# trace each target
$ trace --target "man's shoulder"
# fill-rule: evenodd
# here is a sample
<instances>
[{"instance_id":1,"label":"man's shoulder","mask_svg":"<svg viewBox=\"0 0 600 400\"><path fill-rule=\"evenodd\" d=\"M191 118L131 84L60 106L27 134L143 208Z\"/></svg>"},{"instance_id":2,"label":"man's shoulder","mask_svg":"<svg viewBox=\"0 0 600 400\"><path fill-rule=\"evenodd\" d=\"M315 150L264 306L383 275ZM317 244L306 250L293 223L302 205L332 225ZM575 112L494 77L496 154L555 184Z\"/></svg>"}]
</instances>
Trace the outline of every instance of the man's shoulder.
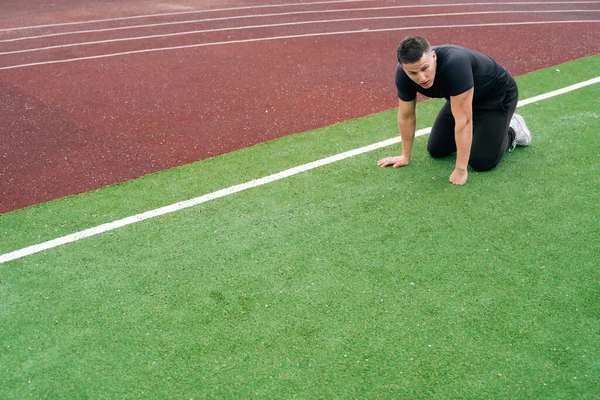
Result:
<instances>
[{"instance_id":1,"label":"man's shoulder","mask_svg":"<svg viewBox=\"0 0 600 400\"><path fill-rule=\"evenodd\" d=\"M400 83L405 81L406 80L410 80L401 65L399 63L396 65L395 74L395 78L396 84L400 84Z\"/></svg>"},{"instance_id":2,"label":"man's shoulder","mask_svg":"<svg viewBox=\"0 0 600 400\"><path fill-rule=\"evenodd\" d=\"M452 62L455 60L461 60L468 59L476 52L473 50L463 46L455 45L441 45L437 46L433 46L432 48L435 52L438 59L438 62L442 63L447 62Z\"/></svg>"},{"instance_id":3,"label":"man's shoulder","mask_svg":"<svg viewBox=\"0 0 600 400\"><path fill-rule=\"evenodd\" d=\"M465 92L474 86L473 71L473 58L468 48L456 45L441 45L434 48L437 58L437 67L436 78L440 92L446 97L456 96Z\"/></svg>"},{"instance_id":4,"label":"man's shoulder","mask_svg":"<svg viewBox=\"0 0 600 400\"><path fill-rule=\"evenodd\" d=\"M397 64L395 72L395 82L397 90L397 94L400 99L404 101L411 101L415 98L417 90L417 86L408 76L400 64Z\"/></svg>"}]
</instances>

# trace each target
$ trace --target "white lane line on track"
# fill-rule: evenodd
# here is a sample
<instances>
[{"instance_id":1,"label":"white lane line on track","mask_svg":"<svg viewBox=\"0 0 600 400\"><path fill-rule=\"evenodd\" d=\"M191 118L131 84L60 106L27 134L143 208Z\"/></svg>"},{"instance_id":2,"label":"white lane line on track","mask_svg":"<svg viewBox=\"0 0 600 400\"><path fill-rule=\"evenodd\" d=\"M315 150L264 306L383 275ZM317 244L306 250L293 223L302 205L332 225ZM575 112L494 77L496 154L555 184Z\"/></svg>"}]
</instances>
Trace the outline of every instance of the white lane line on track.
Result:
<instances>
[{"instance_id":1,"label":"white lane line on track","mask_svg":"<svg viewBox=\"0 0 600 400\"><path fill-rule=\"evenodd\" d=\"M152 218L178 211L249 189L258 187L326 165L398 143L402 140L399 136L309 163L241 184L233 186L191 199L101 225L45 242L8 253L0 255L0 264L15 260L69 243L110 231ZM534 97L520 101L517 107L530 104L556 96L600 82L600 76L592 79ZM416 131L416 136L421 136L427 134L431 131L431 127Z\"/></svg>"},{"instance_id":2,"label":"white lane line on track","mask_svg":"<svg viewBox=\"0 0 600 400\"><path fill-rule=\"evenodd\" d=\"M505 27L510 26L537 25L560 24L585 23L600 23L600 20L571 20L569 21L542 21L503 23L471 24L445 25L427 26L417 26L394 28L370 29L365 29L349 31L327 32L259 38L195 44L169 47L138 50L117 53L113 53L98 55L59 60L55 60L22 64L0 67L0 70L6 70L29 67L55 64L98 59L136 54L196 48L211 46L231 44L247 43L277 40L327 36L351 34L358 34L388 32L394 31L411 30L436 29L453 28L486 27L501 26Z\"/></svg>"},{"instance_id":3,"label":"white lane line on track","mask_svg":"<svg viewBox=\"0 0 600 400\"><path fill-rule=\"evenodd\" d=\"M97 29L74 31L61 32L41 35L20 37L0 40L0 43L4 43L61 36L81 34L109 32L132 29L141 29L166 26L231 20L285 16L315 14L338 13L351 12L374 11L381 11L397 9L405 9L409 7L420 8L433 6L430 5L426 6L397 6L377 7L363 8L341 9L316 10L261 14L255 14L191 20L165 22L152 24L136 25ZM469 4L471 7L485 5L505 5L509 3L498 2L500 3L475 3ZM596 3L600 3L600 1L577 1L568 3L567 5ZM461 3L459 4L449 4L447 5L441 4L435 6L450 7L463 6L467 3ZM564 3L548 2L540 2L536 4L557 5L565 5ZM598 10L564 10L565 12L582 11L590 11L594 12ZM544 12L544 10L534 10L540 12ZM529 4L527 3L518 3L521 4Z\"/></svg>"},{"instance_id":4,"label":"white lane line on track","mask_svg":"<svg viewBox=\"0 0 600 400\"><path fill-rule=\"evenodd\" d=\"M171 13L139 15L126 17L91 20L87 21L67 22L43 25L27 26L0 29L0 32L6 32L22 30L75 25L79 25L118 21L147 18L151 18L180 15L193 14L200 14L214 12L246 10L251 10L261 8L293 7L325 4L348 3L370 2L379 0L344 0L340 1L326 1L310 3L271 4L245 7L223 8L208 10L181 11ZM536 5L553 4L564 5L563 1L531 1L519 2L512 1L508 2L467 3L447 4L424 4L400 6L398 8L415 8L438 7L458 7L478 5ZM590 0L588 1L573 1L567 3L569 4L593 4L600 3L598 0Z\"/></svg>"},{"instance_id":5,"label":"white lane line on track","mask_svg":"<svg viewBox=\"0 0 600 400\"><path fill-rule=\"evenodd\" d=\"M151 14L123 17L104 19L71 22L20 27L6 28L0 29L0 32L4 32L20 30L54 27L78 25L128 20L169 16L218 12L268 8L290 7L299 6L306 6L330 4L366 2L380 1L378 0L338 0L334 1L327 1L303 3L275 4L238 7L214 9L195 10L165 13Z\"/></svg>"},{"instance_id":6,"label":"white lane line on track","mask_svg":"<svg viewBox=\"0 0 600 400\"><path fill-rule=\"evenodd\" d=\"M255 25L199 30L142 36L111 39L76 43L71 43L37 48L0 52L0 56L50 50L64 48L92 45L161 38L208 33L256 29L273 28L292 26L349 22L383 20L424 18L464 16L471 15L523 14L571 13L592 12L600 12L600 10L534 10L530 11L484 11L457 13L427 14L369 17L302 21L271 24Z\"/></svg>"}]
</instances>

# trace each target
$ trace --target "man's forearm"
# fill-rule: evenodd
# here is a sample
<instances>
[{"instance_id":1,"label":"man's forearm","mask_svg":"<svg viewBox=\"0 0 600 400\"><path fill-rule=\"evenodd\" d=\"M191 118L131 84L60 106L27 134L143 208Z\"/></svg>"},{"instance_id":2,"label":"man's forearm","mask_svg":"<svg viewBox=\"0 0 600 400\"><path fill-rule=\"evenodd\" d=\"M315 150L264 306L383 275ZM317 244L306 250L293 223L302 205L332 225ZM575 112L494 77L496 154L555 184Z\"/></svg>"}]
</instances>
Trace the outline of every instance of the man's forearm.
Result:
<instances>
[{"instance_id":1,"label":"man's forearm","mask_svg":"<svg viewBox=\"0 0 600 400\"><path fill-rule=\"evenodd\" d=\"M456 169L462 170L466 170L469 162L472 140L472 122L471 121L455 125L455 138L457 150L456 165Z\"/></svg>"},{"instance_id":2,"label":"man's forearm","mask_svg":"<svg viewBox=\"0 0 600 400\"><path fill-rule=\"evenodd\" d=\"M403 118L399 116L398 119L398 123L400 134L402 141L402 155L410 160L415 135L416 123L416 117Z\"/></svg>"}]
</instances>

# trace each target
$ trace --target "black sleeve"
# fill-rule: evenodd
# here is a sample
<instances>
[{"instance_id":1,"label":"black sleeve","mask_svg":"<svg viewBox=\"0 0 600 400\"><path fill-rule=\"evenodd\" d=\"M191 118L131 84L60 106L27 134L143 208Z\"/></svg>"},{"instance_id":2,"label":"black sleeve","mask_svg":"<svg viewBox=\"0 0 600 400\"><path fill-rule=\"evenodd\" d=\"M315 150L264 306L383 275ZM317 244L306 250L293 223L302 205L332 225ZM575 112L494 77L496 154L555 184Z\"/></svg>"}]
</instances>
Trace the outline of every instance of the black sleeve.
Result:
<instances>
[{"instance_id":1,"label":"black sleeve","mask_svg":"<svg viewBox=\"0 0 600 400\"><path fill-rule=\"evenodd\" d=\"M408 77L400 65L399 63L396 68L395 75L395 81L397 90L397 94L398 98L406 102L410 102L416 99L416 91L412 81Z\"/></svg>"},{"instance_id":2,"label":"black sleeve","mask_svg":"<svg viewBox=\"0 0 600 400\"><path fill-rule=\"evenodd\" d=\"M465 92L474 87L474 81L470 55L460 51L453 54L452 58L448 60L446 74L448 79L450 96L456 96Z\"/></svg>"}]
</instances>

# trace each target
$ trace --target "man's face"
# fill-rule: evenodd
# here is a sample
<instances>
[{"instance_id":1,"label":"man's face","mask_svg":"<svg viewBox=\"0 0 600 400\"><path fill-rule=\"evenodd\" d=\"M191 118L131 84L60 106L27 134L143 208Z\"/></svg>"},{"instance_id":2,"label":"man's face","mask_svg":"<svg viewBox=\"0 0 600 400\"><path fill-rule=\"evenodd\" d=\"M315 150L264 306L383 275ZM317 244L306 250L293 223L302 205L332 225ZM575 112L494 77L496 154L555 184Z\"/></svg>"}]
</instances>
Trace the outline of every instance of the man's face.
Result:
<instances>
[{"instance_id":1,"label":"man's face","mask_svg":"<svg viewBox=\"0 0 600 400\"><path fill-rule=\"evenodd\" d=\"M422 87L426 89L431 88L434 82L436 70L436 55L434 50L430 52L424 53L420 60L411 64L402 64L403 69L409 78Z\"/></svg>"}]
</instances>

